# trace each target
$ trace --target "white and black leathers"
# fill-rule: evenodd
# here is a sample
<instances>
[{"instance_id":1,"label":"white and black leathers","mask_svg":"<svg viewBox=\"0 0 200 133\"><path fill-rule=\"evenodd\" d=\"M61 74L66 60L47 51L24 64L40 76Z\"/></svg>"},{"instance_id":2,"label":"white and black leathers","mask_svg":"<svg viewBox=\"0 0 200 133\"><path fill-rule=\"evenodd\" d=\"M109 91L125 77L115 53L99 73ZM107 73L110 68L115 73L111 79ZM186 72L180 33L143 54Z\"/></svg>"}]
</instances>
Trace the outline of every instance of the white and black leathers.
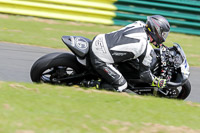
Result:
<instances>
[{"instance_id":1,"label":"white and black leathers","mask_svg":"<svg viewBox=\"0 0 200 133\"><path fill-rule=\"evenodd\" d=\"M153 50L152 46L149 43L147 34L145 31L145 23L141 21L137 21L133 23L132 23L121 29L107 34L101 34L96 36L93 40L90 52L91 58L91 62L93 66L96 70L107 82L111 84L117 89L121 91L127 88L127 83L123 76L122 75L113 65L115 63L121 62L132 59L139 59L141 76L140 77L150 83L152 82L154 77L153 76L150 71L150 64L152 61L151 51Z\"/></svg>"}]
</instances>

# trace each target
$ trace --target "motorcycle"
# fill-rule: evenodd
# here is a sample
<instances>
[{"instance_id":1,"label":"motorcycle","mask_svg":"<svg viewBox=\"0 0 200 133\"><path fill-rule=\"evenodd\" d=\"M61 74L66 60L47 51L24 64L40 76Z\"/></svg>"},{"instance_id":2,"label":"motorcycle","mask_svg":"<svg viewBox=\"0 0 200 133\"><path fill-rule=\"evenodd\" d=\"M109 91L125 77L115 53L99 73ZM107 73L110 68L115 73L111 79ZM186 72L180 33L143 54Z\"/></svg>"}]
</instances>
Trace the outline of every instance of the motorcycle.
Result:
<instances>
[{"instance_id":1,"label":"motorcycle","mask_svg":"<svg viewBox=\"0 0 200 133\"><path fill-rule=\"evenodd\" d=\"M190 93L191 87L189 80L188 80L190 72L189 71L189 66L184 52L180 45L176 43L171 47L168 47L163 44L161 44L159 49L154 49L152 54L153 58L151 65L151 71L155 76L163 78L167 80L166 88L159 88L148 84L141 80L139 76L139 63L138 59L133 59L116 64L115 66L122 74L128 83L128 89L135 93L139 95L151 95L161 97L171 98L176 99L186 99ZM92 41L87 38L80 36L63 36L62 40L67 47L73 52L57 52L48 54L43 56L36 61L31 68L30 75L33 82L41 82L53 84L64 84L68 86L75 85L81 85L87 87L92 87L97 85L97 83L100 83L98 88L103 89L103 84L106 83L101 76L97 74L90 63L90 59L89 52Z\"/></svg>"}]
</instances>

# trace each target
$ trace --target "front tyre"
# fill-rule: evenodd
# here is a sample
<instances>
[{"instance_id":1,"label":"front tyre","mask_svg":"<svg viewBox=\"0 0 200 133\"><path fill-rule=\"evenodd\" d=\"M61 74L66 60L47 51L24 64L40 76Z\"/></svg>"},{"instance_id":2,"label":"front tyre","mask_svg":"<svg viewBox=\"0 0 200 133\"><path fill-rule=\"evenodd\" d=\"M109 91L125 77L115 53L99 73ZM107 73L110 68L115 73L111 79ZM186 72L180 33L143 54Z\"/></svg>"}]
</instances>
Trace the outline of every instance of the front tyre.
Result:
<instances>
[{"instance_id":1,"label":"front tyre","mask_svg":"<svg viewBox=\"0 0 200 133\"><path fill-rule=\"evenodd\" d=\"M177 98L178 99L182 99L182 100L186 99L189 95L191 91L191 85L188 79L183 86L182 85L181 90Z\"/></svg>"},{"instance_id":2,"label":"front tyre","mask_svg":"<svg viewBox=\"0 0 200 133\"><path fill-rule=\"evenodd\" d=\"M175 99L179 99L182 100L186 99L189 95L191 91L191 86L189 80L186 80L186 81L182 86L178 87L172 87L160 89L158 91L158 96L163 97Z\"/></svg>"},{"instance_id":3,"label":"front tyre","mask_svg":"<svg viewBox=\"0 0 200 133\"><path fill-rule=\"evenodd\" d=\"M59 53L51 53L44 56L38 59L33 65L31 69L30 75L33 82L42 82L54 84L59 84L64 83L59 79L67 78L65 77L73 76L82 72L84 68L77 62L76 56L70 53L63 53L57 52ZM66 81L64 82L68 84L72 82L73 83L78 82L77 80L72 81L68 82Z\"/></svg>"}]
</instances>

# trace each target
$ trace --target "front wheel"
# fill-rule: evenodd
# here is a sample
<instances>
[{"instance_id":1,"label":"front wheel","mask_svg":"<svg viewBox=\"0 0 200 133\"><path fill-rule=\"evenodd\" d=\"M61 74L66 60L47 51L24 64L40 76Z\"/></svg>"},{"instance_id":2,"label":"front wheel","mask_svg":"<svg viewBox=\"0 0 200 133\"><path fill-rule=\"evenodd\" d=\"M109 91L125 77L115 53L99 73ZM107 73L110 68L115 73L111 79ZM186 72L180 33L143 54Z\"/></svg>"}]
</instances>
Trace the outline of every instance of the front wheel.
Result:
<instances>
[{"instance_id":1,"label":"front wheel","mask_svg":"<svg viewBox=\"0 0 200 133\"><path fill-rule=\"evenodd\" d=\"M178 99L182 99L182 100L186 99L189 95L191 91L191 85L188 79L182 87L181 85L181 89L179 94L177 98Z\"/></svg>"},{"instance_id":2,"label":"front wheel","mask_svg":"<svg viewBox=\"0 0 200 133\"><path fill-rule=\"evenodd\" d=\"M174 87L159 89L158 92L158 96L163 97L175 99L179 99L182 100L186 99L189 95L191 91L191 86L189 80L187 80L182 86L178 87Z\"/></svg>"},{"instance_id":3,"label":"front wheel","mask_svg":"<svg viewBox=\"0 0 200 133\"><path fill-rule=\"evenodd\" d=\"M50 53L52 54L48 54L38 59L33 65L31 69L30 75L33 82L41 82L53 84L62 84L63 82L61 79L79 74L79 73L83 72L84 68L77 62L76 56L70 53ZM73 79L75 80L65 81L66 84L73 84L79 81L77 79Z\"/></svg>"}]
</instances>

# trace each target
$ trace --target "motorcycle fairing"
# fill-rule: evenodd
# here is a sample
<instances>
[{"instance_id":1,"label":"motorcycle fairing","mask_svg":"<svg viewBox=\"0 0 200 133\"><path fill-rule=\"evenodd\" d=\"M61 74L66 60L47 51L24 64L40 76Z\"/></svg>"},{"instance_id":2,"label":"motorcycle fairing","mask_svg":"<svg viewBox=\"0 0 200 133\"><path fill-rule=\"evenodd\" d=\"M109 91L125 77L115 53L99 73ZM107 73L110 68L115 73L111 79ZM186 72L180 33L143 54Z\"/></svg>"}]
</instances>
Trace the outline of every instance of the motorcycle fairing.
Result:
<instances>
[{"instance_id":1,"label":"motorcycle fairing","mask_svg":"<svg viewBox=\"0 0 200 133\"><path fill-rule=\"evenodd\" d=\"M184 78L188 79L190 74L189 69L189 65L186 59L185 59L183 63L182 63L180 67L181 67L181 72Z\"/></svg>"},{"instance_id":2,"label":"motorcycle fairing","mask_svg":"<svg viewBox=\"0 0 200 133\"><path fill-rule=\"evenodd\" d=\"M186 59L186 56L182 48L179 44L175 43L174 42L174 46L180 54L182 58L182 62L179 67L181 68L181 72L184 79L188 79L190 74L189 69L189 65Z\"/></svg>"},{"instance_id":3,"label":"motorcycle fairing","mask_svg":"<svg viewBox=\"0 0 200 133\"><path fill-rule=\"evenodd\" d=\"M92 41L84 37L80 36L64 36L63 35L62 40L71 51L80 58L83 59L84 59L89 50L90 44L91 42Z\"/></svg>"}]
</instances>

